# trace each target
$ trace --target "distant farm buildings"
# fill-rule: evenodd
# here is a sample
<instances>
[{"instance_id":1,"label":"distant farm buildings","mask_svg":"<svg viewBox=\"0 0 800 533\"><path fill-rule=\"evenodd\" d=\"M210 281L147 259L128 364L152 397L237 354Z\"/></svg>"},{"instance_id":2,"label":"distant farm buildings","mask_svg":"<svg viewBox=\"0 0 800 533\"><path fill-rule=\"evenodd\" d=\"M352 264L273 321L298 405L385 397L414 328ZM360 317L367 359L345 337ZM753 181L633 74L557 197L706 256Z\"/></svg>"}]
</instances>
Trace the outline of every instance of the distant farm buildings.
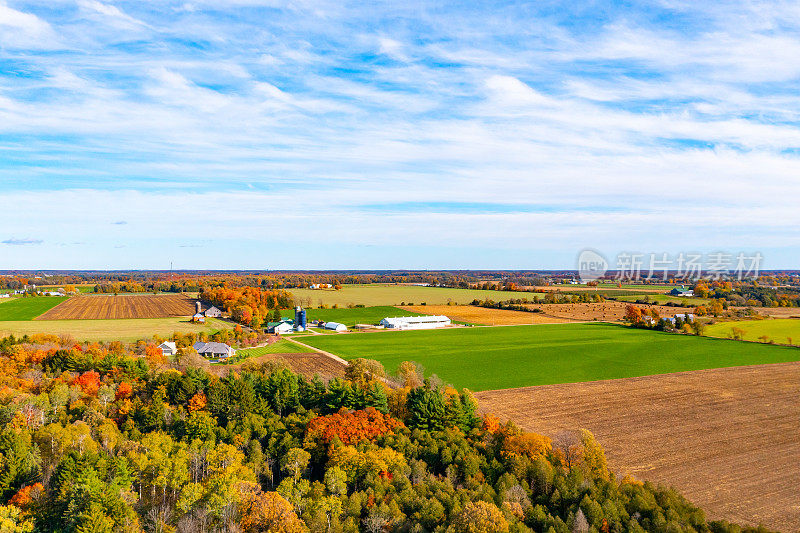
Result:
<instances>
[{"instance_id":1,"label":"distant farm buildings","mask_svg":"<svg viewBox=\"0 0 800 533\"><path fill-rule=\"evenodd\" d=\"M223 359L235 356L236 350L224 343L216 342L196 342L193 346L197 353L204 357L214 359Z\"/></svg>"},{"instance_id":2,"label":"distant farm buildings","mask_svg":"<svg viewBox=\"0 0 800 533\"><path fill-rule=\"evenodd\" d=\"M682 286L678 288L678 287L672 289L669 294L672 296L687 297L694 297L693 289L687 289Z\"/></svg>"},{"instance_id":3,"label":"distant farm buildings","mask_svg":"<svg viewBox=\"0 0 800 533\"><path fill-rule=\"evenodd\" d=\"M200 301L196 301L196 312L192 318L192 322L201 323L205 323L205 318L220 318L222 315L222 311L214 306L212 306L204 312L202 310L202 304Z\"/></svg>"},{"instance_id":4,"label":"distant farm buildings","mask_svg":"<svg viewBox=\"0 0 800 533\"><path fill-rule=\"evenodd\" d=\"M324 284L313 284L309 286L309 289L315 290L330 289L334 287L330 284L322 283Z\"/></svg>"},{"instance_id":5,"label":"distant farm buildings","mask_svg":"<svg viewBox=\"0 0 800 533\"><path fill-rule=\"evenodd\" d=\"M347 332L347 327L343 324L335 322L325 322L323 326L324 329L330 330L338 332Z\"/></svg>"},{"instance_id":6,"label":"distant farm buildings","mask_svg":"<svg viewBox=\"0 0 800 533\"><path fill-rule=\"evenodd\" d=\"M451 326L451 321L448 317L440 315L434 315L432 316L400 317L383 318L380 323L384 328L391 329L431 329Z\"/></svg>"}]
</instances>

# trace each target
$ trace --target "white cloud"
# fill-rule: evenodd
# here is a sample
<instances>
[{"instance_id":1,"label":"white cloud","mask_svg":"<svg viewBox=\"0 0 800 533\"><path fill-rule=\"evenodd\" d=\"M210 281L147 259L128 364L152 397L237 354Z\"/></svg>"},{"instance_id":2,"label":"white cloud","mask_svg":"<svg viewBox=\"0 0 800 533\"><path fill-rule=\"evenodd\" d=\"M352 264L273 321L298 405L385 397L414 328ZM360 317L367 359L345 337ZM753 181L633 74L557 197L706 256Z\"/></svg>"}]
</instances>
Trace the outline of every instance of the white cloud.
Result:
<instances>
[{"instance_id":1,"label":"white cloud","mask_svg":"<svg viewBox=\"0 0 800 533\"><path fill-rule=\"evenodd\" d=\"M57 38L50 24L33 14L13 9L7 5L4 1L0 0L0 47L13 48L30 48L34 49L49 48L57 45Z\"/></svg>"},{"instance_id":2,"label":"white cloud","mask_svg":"<svg viewBox=\"0 0 800 533\"><path fill-rule=\"evenodd\" d=\"M91 15L99 15L99 17L94 17L118 28L131 29L146 27L145 23L127 14L116 6L109 3L104 3L97 0L78 0L78 5L86 12Z\"/></svg>"}]
</instances>

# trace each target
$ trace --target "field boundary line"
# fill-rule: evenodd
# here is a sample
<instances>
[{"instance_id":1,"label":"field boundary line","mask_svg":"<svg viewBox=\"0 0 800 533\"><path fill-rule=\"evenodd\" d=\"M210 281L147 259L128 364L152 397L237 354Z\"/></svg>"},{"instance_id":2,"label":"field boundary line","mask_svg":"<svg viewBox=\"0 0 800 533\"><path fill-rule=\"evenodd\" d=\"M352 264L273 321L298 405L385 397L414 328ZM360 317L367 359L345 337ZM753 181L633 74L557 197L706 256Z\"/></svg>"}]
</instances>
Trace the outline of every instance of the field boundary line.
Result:
<instances>
[{"instance_id":1,"label":"field boundary line","mask_svg":"<svg viewBox=\"0 0 800 533\"><path fill-rule=\"evenodd\" d=\"M336 355L326 351L319 349L296 340L293 338L288 338L284 337L284 339L299 345L312 351L309 353L319 353L328 357L346 366L350 364L347 361L340 357Z\"/></svg>"}]
</instances>

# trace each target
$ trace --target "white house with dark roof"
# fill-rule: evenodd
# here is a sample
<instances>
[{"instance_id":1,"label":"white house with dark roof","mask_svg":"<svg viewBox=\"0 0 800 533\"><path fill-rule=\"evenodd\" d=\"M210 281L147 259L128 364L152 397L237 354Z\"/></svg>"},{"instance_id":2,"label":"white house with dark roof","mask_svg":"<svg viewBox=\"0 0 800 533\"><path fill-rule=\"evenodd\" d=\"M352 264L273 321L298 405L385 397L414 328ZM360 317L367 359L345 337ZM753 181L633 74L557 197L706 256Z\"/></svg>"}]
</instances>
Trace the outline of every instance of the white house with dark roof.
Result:
<instances>
[{"instance_id":1,"label":"white house with dark roof","mask_svg":"<svg viewBox=\"0 0 800 533\"><path fill-rule=\"evenodd\" d=\"M199 355L209 358L218 359L222 359L234 356L236 354L236 350L224 343L216 342L198 342L193 345L193 347Z\"/></svg>"},{"instance_id":2,"label":"white house with dark roof","mask_svg":"<svg viewBox=\"0 0 800 533\"><path fill-rule=\"evenodd\" d=\"M166 357L175 356L177 352L176 342L163 342L157 347L162 350L162 354Z\"/></svg>"}]
</instances>

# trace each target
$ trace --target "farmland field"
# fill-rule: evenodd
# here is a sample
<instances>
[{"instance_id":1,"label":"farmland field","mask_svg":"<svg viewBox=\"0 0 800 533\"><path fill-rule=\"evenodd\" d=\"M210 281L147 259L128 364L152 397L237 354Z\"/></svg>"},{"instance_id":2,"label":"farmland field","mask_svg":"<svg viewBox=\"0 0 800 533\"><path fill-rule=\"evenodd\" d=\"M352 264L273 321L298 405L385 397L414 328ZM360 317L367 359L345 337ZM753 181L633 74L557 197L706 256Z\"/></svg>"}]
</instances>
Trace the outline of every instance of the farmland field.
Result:
<instances>
[{"instance_id":1,"label":"farmland field","mask_svg":"<svg viewBox=\"0 0 800 533\"><path fill-rule=\"evenodd\" d=\"M476 299L506 300L514 298L533 298L536 294L529 292L447 288L410 285L382 284L366 284L364 285L344 285L340 291L332 290L288 289L294 296L298 304L307 307L318 307L322 304L330 306L335 304L339 306L355 305L376 306L394 306L426 303L432 305L446 304L450 302L457 304L466 304Z\"/></svg>"},{"instance_id":2,"label":"farmland field","mask_svg":"<svg viewBox=\"0 0 800 533\"><path fill-rule=\"evenodd\" d=\"M544 315L557 318L567 319L575 321L598 321L617 322L622 321L628 304L616 301L607 301L598 303L554 304L532 304L527 307L540 309ZM655 310L662 316L671 316L677 313L692 312L692 308L684 308L650 305L641 305L642 309Z\"/></svg>"},{"instance_id":3,"label":"farmland field","mask_svg":"<svg viewBox=\"0 0 800 533\"><path fill-rule=\"evenodd\" d=\"M394 372L401 361L415 361L423 366L428 374L434 373L447 382L474 390L485 390L641 376L710 368L794 361L800 360L800 349L656 332L599 323L465 328L367 333L305 337L302 342L346 359L364 357L380 360L389 372Z\"/></svg>"},{"instance_id":4,"label":"farmland field","mask_svg":"<svg viewBox=\"0 0 800 533\"><path fill-rule=\"evenodd\" d=\"M533 324L547 324L571 322L569 319L555 318L542 313L494 309L472 306L441 305L437 306L422 306L404 307L405 311L420 312L427 311L428 314L448 316L452 320L459 322L483 325L510 325Z\"/></svg>"},{"instance_id":5,"label":"farmland field","mask_svg":"<svg viewBox=\"0 0 800 533\"><path fill-rule=\"evenodd\" d=\"M22 297L5 300L4 304L0 308L0 321L25 321L32 320L66 300L66 297L46 296L40 297Z\"/></svg>"},{"instance_id":6,"label":"farmland field","mask_svg":"<svg viewBox=\"0 0 800 533\"><path fill-rule=\"evenodd\" d=\"M237 349L236 357L257 357L265 354L286 353L309 353L309 350L297 344L286 339L280 339L276 342L263 347Z\"/></svg>"},{"instance_id":7,"label":"farmland field","mask_svg":"<svg viewBox=\"0 0 800 533\"><path fill-rule=\"evenodd\" d=\"M335 377L343 377L346 366L342 363L328 356L317 353L285 353L266 353L248 358L244 361L231 364L217 364L211 365L211 372L221 376L240 370L245 363L254 363L258 364L272 362L283 363L295 372L301 374L310 379L316 374L326 381Z\"/></svg>"},{"instance_id":8,"label":"farmland field","mask_svg":"<svg viewBox=\"0 0 800 533\"><path fill-rule=\"evenodd\" d=\"M185 318L176 318L112 320L48 320L14 321L0 322L0 335L5 336L11 334L18 336L42 333L59 335L64 334L72 335L76 340L97 341L108 341L117 340L129 342L158 335L164 337L168 336L175 332L203 332L212 333L224 329L228 329L232 327L229 323L216 319L207 319L206 324L195 324L190 322Z\"/></svg>"},{"instance_id":9,"label":"farmland field","mask_svg":"<svg viewBox=\"0 0 800 533\"><path fill-rule=\"evenodd\" d=\"M707 298L691 297L690 298L673 296L662 294L632 294L628 295L618 295L613 297L620 301L631 302L648 297L650 302L662 304L667 303L676 303L680 304L685 303L689 306L707 305L711 301Z\"/></svg>"},{"instance_id":10,"label":"farmland field","mask_svg":"<svg viewBox=\"0 0 800 533\"><path fill-rule=\"evenodd\" d=\"M38 320L93 319L133 319L156 318L183 316L192 316L195 312L195 306L194 301L182 295L142 295L122 295L74 296L39 317Z\"/></svg>"},{"instance_id":11,"label":"farmland field","mask_svg":"<svg viewBox=\"0 0 800 533\"><path fill-rule=\"evenodd\" d=\"M482 410L513 420L526 429L551 436L563 429L586 428L593 432L606 451L610 467L619 474L629 473L637 478L674 486L714 518L755 525L761 522L771 530L800 531L800 507L797 502L797 481L800 477L800 441L797 437L800 405L797 401L800 363L788 363L709 370L638 378L481 392L476 395Z\"/></svg>"},{"instance_id":12,"label":"farmland field","mask_svg":"<svg viewBox=\"0 0 800 533\"><path fill-rule=\"evenodd\" d=\"M744 330L743 339L751 341L760 341L759 337L766 335L769 341L784 344L800 344L800 319L765 319L762 320L730 321L707 325L704 331L704 335L715 337L727 338L734 327Z\"/></svg>"}]
</instances>

